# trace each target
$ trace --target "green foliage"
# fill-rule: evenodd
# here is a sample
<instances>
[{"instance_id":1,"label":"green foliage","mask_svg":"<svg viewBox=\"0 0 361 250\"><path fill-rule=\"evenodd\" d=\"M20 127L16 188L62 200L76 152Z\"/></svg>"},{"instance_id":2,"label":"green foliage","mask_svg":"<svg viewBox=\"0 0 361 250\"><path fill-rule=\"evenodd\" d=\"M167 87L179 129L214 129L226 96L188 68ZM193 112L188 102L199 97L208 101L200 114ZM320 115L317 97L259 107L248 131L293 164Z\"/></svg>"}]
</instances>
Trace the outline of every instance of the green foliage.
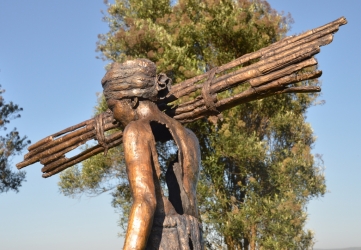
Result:
<instances>
[{"instance_id":1,"label":"green foliage","mask_svg":"<svg viewBox=\"0 0 361 250\"><path fill-rule=\"evenodd\" d=\"M113 179L126 179L126 174L123 170L125 169L124 166L122 146L117 148L113 148L109 150L106 156L103 154L99 154L88 159L82 162L82 167L74 166L74 167L63 172L60 176L60 180L59 185L64 194L68 196L75 196L82 193L95 194L99 194L105 192L114 188Z\"/></svg>"},{"instance_id":2,"label":"green foliage","mask_svg":"<svg viewBox=\"0 0 361 250\"><path fill-rule=\"evenodd\" d=\"M58 184L62 193L67 196L74 197L84 194L91 196L96 195L112 190L113 199L112 203L114 207L118 207L120 211L119 212L123 215L120 219L120 225L125 229L129 210L131 205L131 195L125 167L123 149L121 146L115 148L109 149L107 155L101 154L96 155L82 162L81 168L77 165L62 172ZM100 108L102 104L95 111L101 112ZM98 98L101 104L102 99L102 98ZM83 149L88 149L89 145ZM122 207L118 205L122 203Z\"/></svg>"},{"instance_id":3,"label":"green foliage","mask_svg":"<svg viewBox=\"0 0 361 250\"><path fill-rule=\"evenodd\" d=\"M26 136L21 138L18 131L14 128L13 130L8 133L4 136L0 136L0 193L4 192L8 192L10 190L18 192L22 182L25 181L25 171L13 172L10 165L11 157L20 153L30 142L29 140L26 140ZM0 87L0 129L4 131L7 130L6 124L9 124L11 119L19 118L20 116L19 112L23 110L19 106L11 102L10 103L6 103L1 95L6 91Z\"/></svg>"},{"instance_id":4,"label":"green foliage","mask_svg":"<svg viewBox=\"0 0 361 250\"><path fill-rule=\"evenodd\" d=\"M301 105L298 94L293 96L289 95L278 96L256 101L225 112L223 121L219 122L216 127L212 127L208 136L202 138L203 144L208 143L213 151L202 150L203 170L198 192L202 217L211 230L217 231L219 242L225 241L230 249L241 249L242 239L249 245L253 241L262 249L312 249L313 238L311 231L302 231L307 217L305 212L307 203L311 198L325 193L326 188L321 163L315 160L311 152L314 139L310 125L306 123L303 110L312 103L313 97L302 96L308 100L307 104ZM212 242L215 249L217 243Z\"/></svg>"},{"instance_id":5,"label":"green foliage","mask_svg":"<svg viewBox=\"0 0 361 250\"><path fill-rule=\"evenodd\" d=\"M225 246L229 249L280 249L311 249L313 244L313 233L303 229L307 217L306 206L309 200L325 193L325 179L322 172L322 161L317 159L311 152L315 139L310 125L305 121L307 109L316 103L317 94L290 94L271 97L242 105L226 111L216 124L203 120L187 125L196 133L201 145L202 159L202 169L198 189L199 207L208 249L219 249ZM272 9L266 1L258 0L181 0L177 2L146 0L117 0L112 4L108 4L108 13L105 17L110 29L108 33L99 36L98 49L106 60L123 62L128 59L144 57L156 62L158 71L167 73L176 83L228 62L244 54L255 51L282 38L289 28L291 18ZM96 194L109 189L102 186L110 181L116 187L113 193L113 205L121 210L121 225L125 227L131 198L124 168L121 147L107 156L97 156L86 161L82 167L70 169L61 175L60 186L64 195L72 195L84 193ZM171 156L172 146L158 145L160 159ZM242 86L223 93L221 97L233 94L248 86ZM299 83L298 85L318 85L317 80ZM99 105L97 112L107 108L103 99Z\"/></svg>"}]
</instances>

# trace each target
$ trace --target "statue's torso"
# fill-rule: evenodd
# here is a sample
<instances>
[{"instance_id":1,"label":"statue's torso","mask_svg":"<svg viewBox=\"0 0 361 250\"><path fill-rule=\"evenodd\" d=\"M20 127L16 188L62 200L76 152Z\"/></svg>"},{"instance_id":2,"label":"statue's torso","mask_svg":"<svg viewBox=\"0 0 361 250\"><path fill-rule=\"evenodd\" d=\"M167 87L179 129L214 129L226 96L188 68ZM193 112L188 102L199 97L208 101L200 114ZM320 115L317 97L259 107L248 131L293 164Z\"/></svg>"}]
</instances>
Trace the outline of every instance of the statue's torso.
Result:
<instances>
[{"instance_id":1,"label":"statue's torso","mask_svg":"<svg viewBox=\"0 0 361 250\"><path fill-rule=\"evenodd\" d=\"M191 249L202 249L202 236L201 225L198 219L198 214L196 198L196 188L200 163L200 156L199 143L193 132L185 128L179 123L168 117L161 117L155 121L145 121L139 120L129 125L136 126L140 129L145 129L148 136L146 140L150 148L154 172L156 173L153 177L155 188L157 203L153 221L152 229L148 240L147 249L162 249L166 250L171 249L177 250L178 249L186 250ZM165 197L159 178L161 174L161 169L158 160L158 155L156 147L157 134L165 135L168 132L178 148L178 159L167 167L165 176L168 188L168 197Z\"/></svg>"}]
</instances>

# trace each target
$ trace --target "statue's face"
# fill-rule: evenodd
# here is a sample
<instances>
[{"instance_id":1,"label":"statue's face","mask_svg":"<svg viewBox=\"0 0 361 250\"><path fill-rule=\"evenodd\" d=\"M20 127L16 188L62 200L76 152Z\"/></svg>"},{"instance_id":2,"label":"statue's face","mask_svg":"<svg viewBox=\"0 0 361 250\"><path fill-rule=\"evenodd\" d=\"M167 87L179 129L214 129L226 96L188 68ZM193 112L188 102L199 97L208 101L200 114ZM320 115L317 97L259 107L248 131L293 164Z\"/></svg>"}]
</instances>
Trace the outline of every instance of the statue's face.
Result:
<instances>
[{"instance_id":1,"label":"statue's face","mask_svg":"<svg viewBox=\"0 0 361 250\"><path fill-rule=\"evenodd\" d=\"M119 122L125 126L126 126L132 121L136 120L136 112L133 107L130 99L123 99L121 100L109 100L107 101L108 107L112 110L113 114L113 117Z\"/></svg>"}]
</instances>

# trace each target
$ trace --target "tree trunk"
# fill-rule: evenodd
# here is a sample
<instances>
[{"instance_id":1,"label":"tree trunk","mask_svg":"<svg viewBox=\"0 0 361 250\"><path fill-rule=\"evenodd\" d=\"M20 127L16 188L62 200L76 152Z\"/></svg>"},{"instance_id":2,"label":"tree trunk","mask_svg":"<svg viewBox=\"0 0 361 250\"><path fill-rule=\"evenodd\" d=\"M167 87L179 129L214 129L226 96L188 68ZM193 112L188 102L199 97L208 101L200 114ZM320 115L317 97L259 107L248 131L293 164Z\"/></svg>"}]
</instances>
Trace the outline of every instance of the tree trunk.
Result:
<instances>
[{"instance_id":1,"label":"tree trunk","mask_svg":"<svg viewBox=\"0 0 361 250\"><path fill-rule=\"evenodd\" d=\"M255 224L251 226L251 237L250 246L250 250L256 250L256 226Z\"/></svg>"}]
</instances>

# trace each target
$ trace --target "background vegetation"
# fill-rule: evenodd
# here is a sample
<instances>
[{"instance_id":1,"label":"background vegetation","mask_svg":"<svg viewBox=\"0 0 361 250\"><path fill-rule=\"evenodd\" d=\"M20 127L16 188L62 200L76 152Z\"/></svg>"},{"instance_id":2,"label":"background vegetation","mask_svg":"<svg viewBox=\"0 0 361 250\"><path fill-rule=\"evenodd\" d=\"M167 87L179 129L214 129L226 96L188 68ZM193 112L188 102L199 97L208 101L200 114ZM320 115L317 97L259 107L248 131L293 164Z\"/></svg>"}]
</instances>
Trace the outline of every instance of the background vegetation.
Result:
<instances>
[{"instance_id":1,"label":"background vegetation","mask_svg":"<svg viewBox=\"0 0 361 250\"><path fill-rule=\"evenodd\" d=\"M11 163L12 156L19 154L30 142L25 135L22 139L15 127L14 129L4 135L0 135L0 193L11 191L18 192L22 182L25 181L25 171L20 171L13 172L11 168ZM5 131L7 130L7 126L12 119L19 118L20 116L19 112L22 111L22 108L12 102L6 103L2 95L6 91L0 87L0 130Z\"/></svg>"}]
</instances>

